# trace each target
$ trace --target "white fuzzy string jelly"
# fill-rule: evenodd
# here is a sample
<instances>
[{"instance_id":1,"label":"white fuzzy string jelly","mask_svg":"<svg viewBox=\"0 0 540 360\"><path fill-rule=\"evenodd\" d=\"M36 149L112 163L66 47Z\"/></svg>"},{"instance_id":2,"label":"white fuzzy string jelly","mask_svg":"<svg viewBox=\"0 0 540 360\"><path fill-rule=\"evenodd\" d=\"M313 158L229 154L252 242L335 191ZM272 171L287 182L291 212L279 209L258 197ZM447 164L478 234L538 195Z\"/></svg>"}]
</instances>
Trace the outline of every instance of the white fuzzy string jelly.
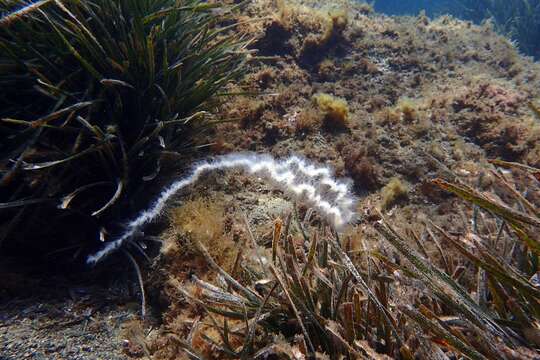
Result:
<instances>
[{"instance_id":1,"label":"white fuzzy string jelly","mask_svg":"<svg viewBox=\"0 0 540 360\"><path fill-rule=\"evenodd\" d=\"M336 180L332 171L328 168L313 164L302 158L295 156L279 161L268 155L263 155L247 153L233 153L195 165L190 175L173 183L162 192L151 207L143 211L133 220L127 224L126 231L116 240L106 243L102 249L87 258L87 263L94 264L118 249L127 241L140 231L142 227L156 219L163 211L168 200L175 194L186 187L195 183L204 173L227 169L240 169L264 179L296 201L301 202L316 209L326 220L338 230L354 219L356 200L351 191L349 182Z\"/></svg>"}]
</instances>

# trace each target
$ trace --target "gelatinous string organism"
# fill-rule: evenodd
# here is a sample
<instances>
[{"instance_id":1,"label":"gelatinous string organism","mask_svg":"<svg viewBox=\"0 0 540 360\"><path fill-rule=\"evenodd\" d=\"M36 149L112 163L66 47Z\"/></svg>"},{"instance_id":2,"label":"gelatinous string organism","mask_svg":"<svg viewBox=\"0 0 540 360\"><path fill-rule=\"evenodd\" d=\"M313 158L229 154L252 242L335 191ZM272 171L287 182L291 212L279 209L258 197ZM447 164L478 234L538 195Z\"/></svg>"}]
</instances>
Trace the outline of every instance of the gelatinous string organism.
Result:
<instances>
[{"instance_id":1,"label":"gelatinous string organism","mask_svg":"<svg viewBox=\"0 0 540 360\"><path fill-rule=\"evenodd\" d=\"M277 160L270 156L247 153L234 153L219 157L213 160L202 162L194 166L190 175L175 182L165 189L151 207L141 212L137 217L127 224L126 231L116 240L106 243L102 249L94 254L89 256L87 260L88 264L94 264L118 249L126 242L140 232L141 228L156 219L163 211L168 200L179 191L195 183L203 174L217 170L234 169L241 169L252 175L262 178L296 201L301 202L316 209L332 226L338 230L354 219L356 199L352 194L349 182L335 179L333 172L327 167L319 166L299 157L295 156L282 160Z\"/></svg>"}]
</instances>

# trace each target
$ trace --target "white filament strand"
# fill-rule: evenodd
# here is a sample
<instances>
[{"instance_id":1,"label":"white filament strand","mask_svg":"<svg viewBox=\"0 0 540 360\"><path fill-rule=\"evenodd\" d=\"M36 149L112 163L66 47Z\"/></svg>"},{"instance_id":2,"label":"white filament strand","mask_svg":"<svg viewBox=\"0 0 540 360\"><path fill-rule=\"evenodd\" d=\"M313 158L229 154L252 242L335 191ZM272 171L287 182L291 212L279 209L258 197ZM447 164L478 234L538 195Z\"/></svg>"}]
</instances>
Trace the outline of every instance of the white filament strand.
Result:
<instances>
[{"instance_id":1,"label":"white filament strand","mask_svg":"<svg viewBox=\"0 0 540 360\"><path fill-rule=\"evenodd\" d=\"M297 156L293 156L283 161L277 160L268 155L263 155L244 153L234 153L219 157L212 161L207 161L200 163L194 167L190 175L173 183L160 194L158 198L151 207L143 211L133 220L127 224L126 231L117 239L108 243L99 251L87 258L87 263L94 264L121 247L123 243L139 232L142 227L156 219L163 211L168 200L175 194L186 187L195 183L205 173L218 170L231 169L241 169L252 175L256 175L266 180L295 200L315 208L332 225L338 230L353 220L355 213L355 200L348 183L334 179L334 175L329 168L315 165Z\"/></svg>"}]
</instances>

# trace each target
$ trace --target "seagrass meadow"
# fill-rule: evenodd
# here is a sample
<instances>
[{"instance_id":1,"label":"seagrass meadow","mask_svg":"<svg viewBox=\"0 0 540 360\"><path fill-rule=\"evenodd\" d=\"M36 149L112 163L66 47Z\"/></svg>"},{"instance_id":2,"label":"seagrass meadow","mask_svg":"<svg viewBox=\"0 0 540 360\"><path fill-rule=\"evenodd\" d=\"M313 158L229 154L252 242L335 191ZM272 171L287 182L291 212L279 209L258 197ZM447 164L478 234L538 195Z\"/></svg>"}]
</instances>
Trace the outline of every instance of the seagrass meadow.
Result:
<instances>
[{"instance_id":1,"label":"seagrass meadow","mask_svg":"<svg viewBox=\"0 0 540 360\"><path fill-rule=\"evenodd\" d=\"M216 96L228 82L240 76L247 55L242 34L227 34L227 15L219 16L214 12L235 10L196 1L41 1L30 3L9 0L0 2L2 17L0 32L0 89L1 172L2 232L0 243L4 251L64 252L84 254L91 247L115 235L124 219L145 205L148 199L138 200L160 177L165 156L179 161L197 145L193 139L214 121L207 112L220 100Z\"/></svg>"},{"instance_id":2,"label":"seagrass meadow","mask_svg":"<svg viewBox=\"0 0 540 360\"><path fill-rule=\"evenodd\" d=\"M497 24L485 21L482 25L448 16L395 17L376 13L370 4L350 0L152 1L0 1L0 273L0 357L60 359L404 359L539 359L540 343L540 65L522 52ZM60 264L69 274L51 271Z\"/></svg>"}]
</instances>

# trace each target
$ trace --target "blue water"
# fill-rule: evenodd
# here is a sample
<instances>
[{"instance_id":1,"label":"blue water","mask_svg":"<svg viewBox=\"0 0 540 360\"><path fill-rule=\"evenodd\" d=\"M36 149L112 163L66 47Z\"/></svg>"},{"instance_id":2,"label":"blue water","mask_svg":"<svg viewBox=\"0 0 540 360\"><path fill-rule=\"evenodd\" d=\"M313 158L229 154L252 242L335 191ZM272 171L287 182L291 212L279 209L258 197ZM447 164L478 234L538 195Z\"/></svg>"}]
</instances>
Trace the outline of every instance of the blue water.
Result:
<instances>
[{"instance_id":1,"label":"blue water","mask_svg":"<svg viewBox=\"0 0 540 360\"><path fill-rule=\"evenodd\" d=\"M416 15L423 10L426 11L426 14L431 17L440 15L452 11L452 7L451 4L456 1L446 0L377 0L375 3L375 10L378 12L390 15Z\"/></svg>"}]
</instances>

